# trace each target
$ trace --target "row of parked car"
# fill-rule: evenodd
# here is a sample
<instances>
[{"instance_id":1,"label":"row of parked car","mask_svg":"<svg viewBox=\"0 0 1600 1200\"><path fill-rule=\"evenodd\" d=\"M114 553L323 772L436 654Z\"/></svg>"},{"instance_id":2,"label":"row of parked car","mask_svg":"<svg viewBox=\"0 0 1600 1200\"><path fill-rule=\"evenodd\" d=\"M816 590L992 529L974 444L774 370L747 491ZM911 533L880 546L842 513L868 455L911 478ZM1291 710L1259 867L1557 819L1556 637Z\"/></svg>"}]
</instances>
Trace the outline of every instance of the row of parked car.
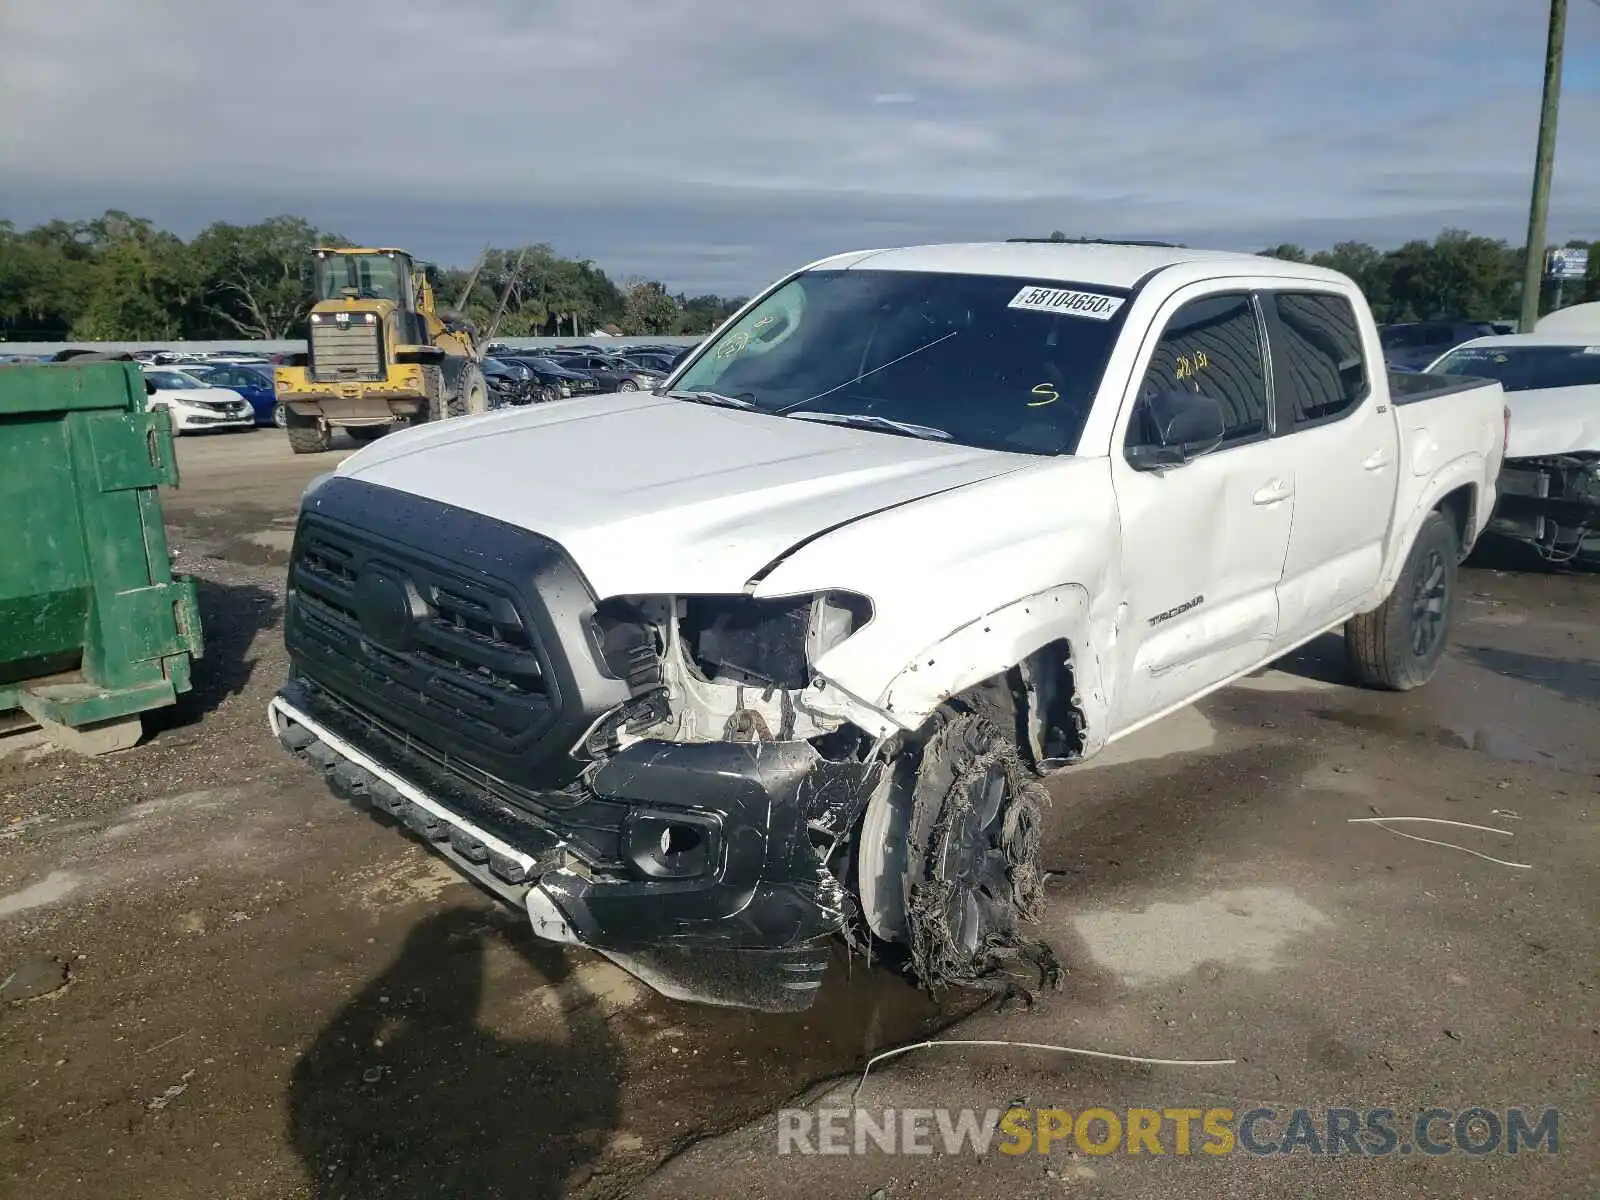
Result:
<instances>
[{"instance_id":1,"label":"row of parked car","mask_svg":"<svg viewBox=\"0 0 1600 1200\"><path fill-rule=\"evenodd\" d=\"M1386 324L1379 327L1380 339L1386 362L1390 369L1405 372L1419 372L1448 351L1468 341L1483 337L1511 335L1516 328L1510 323L1453 319L1439 319Z\"/></svg>"},{"instance_id":2,"label":"row of parked car","mask_svg":"<svg viewBox=\"0 0 1600 1200\"><path fill-rule=\"evenodd\" d=\"M521 350L504 344L491 344L483 369L494 407L548 402L572 396L648 390L658 386L694 347L674 345L629 347L624 354L611 353L591 345L564 346L546 350Z\"/></svg>"},{"instance_id":3,"label":"row of parked car","mask_svg":"<svg viewBox=\"0 0 1600 1200\"><path fill-rule=\"evenodd\" d=\"M238 352L215 352L204 356L193 353L169 363L146 362L143 374L154 387L149 406L167 410L176 434L284 424L284 414L277 403L270 358ZM500 353L485 359L484 372L494 407L546 402L575 396L651 389L660 384L691 347L659 346L631 348L627 356L610 354L590 346L568 346L538 353L524 352L508 346L494 346Z\"/></svg>"}]
</instances>

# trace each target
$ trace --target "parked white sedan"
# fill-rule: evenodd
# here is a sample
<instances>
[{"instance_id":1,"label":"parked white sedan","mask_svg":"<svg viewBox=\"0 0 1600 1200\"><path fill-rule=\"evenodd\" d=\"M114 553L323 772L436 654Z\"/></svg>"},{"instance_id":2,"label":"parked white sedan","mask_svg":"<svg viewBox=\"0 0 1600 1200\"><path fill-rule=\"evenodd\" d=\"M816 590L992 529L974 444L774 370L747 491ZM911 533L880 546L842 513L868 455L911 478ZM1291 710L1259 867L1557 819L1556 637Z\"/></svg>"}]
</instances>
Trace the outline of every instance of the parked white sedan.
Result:
<instances>
[{"instance_id":1,"label":"parked white sedan","mask_svg":"<svg viewBox=\"0 0 1600 1200\"><path fill-rule=\"evenodd\" d=\"M255 428L254 413L249 401L231 389L213 386L194 376L173 369L153 368L142 372L155 389L148 399L148 408L152 411L163 408L168 411L174 434L216 429Z\"/></svg>"}]
</instances>

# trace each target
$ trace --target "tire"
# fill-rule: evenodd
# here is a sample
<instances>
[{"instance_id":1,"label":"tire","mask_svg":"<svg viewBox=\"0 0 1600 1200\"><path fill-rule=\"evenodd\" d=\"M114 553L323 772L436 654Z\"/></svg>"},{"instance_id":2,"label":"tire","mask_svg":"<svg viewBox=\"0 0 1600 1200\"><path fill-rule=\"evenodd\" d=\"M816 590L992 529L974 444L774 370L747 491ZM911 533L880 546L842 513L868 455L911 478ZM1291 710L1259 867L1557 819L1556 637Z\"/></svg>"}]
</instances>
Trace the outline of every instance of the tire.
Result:
<instances>
[{"instance_id":1,"label":"tire","mask_svg":"<svg viewBox=\"0 0 1600 1200\"><path fill-rule=\"evenodd\" d=\"M1018 991L1003 967L1020 956L1033 960L1049 983L1060 984L1060 970L1047 946L1023 936L1022 925L1038 921L1043 907L1043 878L1038 861L1046 793L1011 741L981 714L943 711L920 751L913 788L903 889L912 974L930 991L948 985Z\"/></svg>"},{"instance_id":2,"label":"tire","mask_svg":"<svg viewBox=\"0 0 1600 1200\"><path fill-rule=\"evenodd\" d=\"M437 366L424 366L422 370L426 400L425 405L410 417L411 423L416 424L438 419L443 415L444 395L444 386L442 369Z\"/></svg>"},{"instance_id":3,"label":"tire","mask_svg":"<svg viewBox=\"0 0 1600 1200\"><path fill-rule=\"evenodd\" d=\"M285 429L293 454L308 454L325 452L332 447L332 430L320 418L304 417L280 405L285 415Z\"/></svg>"},{"instance_id":4,"label":"tire","mask_svg":"<svg viewBox=\"0 0 1600 1200\"><path fill-rule=\"evenodd\" d=\"M455 393L449 397L444 396L442 378L438 382L436 391L431 379L429 390L429 421L482 413L489 411L488 392L481 370L474 364L468 364L463 370Z\"/></svg>"},{"instance_id":5,"label":"tire","mask_svg":"<svg viewBox=\"0 0 1600 1200\"><path fill-rule=\"evenodd\" d=\"M278 428L282 429L287 427L287 415L288 409L283 404L275 404L272 414L272 424Z\"/></svg>"},{"instance_id":6,"label":"tire","mask_svg":"<svg viewBox=\"0 0 1600 1200\"><path fill-rule=\"evenodd\" d=\"M558 401L561 397L560 389L552 385L546 385L539 390L536 401L538 403L550 403Z\"/></svg>"},{"instance_id":7,"label":"tire","mask_svg":"<svg viewBox=\"0 0 1600 1200\"><path fill-rule=\"evenodd\" d=\"M1363 686L1381 690L1406 691L1426 684L1434 673L1448 641L1457 584L1459 545L1455 527L1448 517L1436 510L1424 520L1391 594L1377 610L1352 618L1345 626L1346 662L1355 680Z\"/></svg>"},{"instance_id":8,"label":"tire","mask_svg":"<svg viewBox=\"0 0 1600 1200\"><path fill-rule=\"evenodd\" d=\"M356 442L364 444L377 440L390 431L392 425L377 425L373 426L348 426L344 429Z\"/></svg>"},{"instance_id":9,"label":"tire","mask_svg":"<svg viewBox=\"0 0 1600 1200\"><path fill-rule=\"evenodd\" d=\"M481 372L475 366L467 371L458 399L462 412L458 415L477 415L489 411L487 388Z\"/></svg>"},{"instance_id":10,"label":"tire","mask_svg":"<svg viewBox=\"0 0 1600 1200\"><path fill-rule=\"evenodd\" d=\"M623 379L617 384L616 391L621 392L634 392L638 390L637 385L632 379Z\"/></svg>"}]
</instances>

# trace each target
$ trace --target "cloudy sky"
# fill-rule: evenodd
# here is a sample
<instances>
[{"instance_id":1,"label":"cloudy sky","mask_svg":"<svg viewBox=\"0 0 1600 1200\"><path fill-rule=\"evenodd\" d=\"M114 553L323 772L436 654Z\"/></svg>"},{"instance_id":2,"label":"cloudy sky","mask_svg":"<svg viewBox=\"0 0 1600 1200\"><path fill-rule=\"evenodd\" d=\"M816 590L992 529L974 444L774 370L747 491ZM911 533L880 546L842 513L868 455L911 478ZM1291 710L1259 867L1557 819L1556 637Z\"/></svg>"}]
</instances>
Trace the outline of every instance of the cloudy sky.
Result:
<instances>
[{"instance_id":1,"label":"cloudy sky","mask_svg":"<svg viewBox=\"0 0 1600 1200\"><path fill-rule=\"evenodd\" d=\"M443 263L468 264L482 245L544 241L620 276L646 275L690 291L748 291L797 262L847 248L1039 234L1152 237L1250 249L1288 239L1316 247L1351 237L1389 244L1455 225L1517 241L1523 235L1544 55L1546 0L867 0L738 3L681 0L18 0L0 4L0 216L23 224L127 208L187 236L216 218L243 221L291 211L361 241L400 244ZM1600 238L1600 1L1572 0L1551 236Z\"/></svg>"}]
</instances>

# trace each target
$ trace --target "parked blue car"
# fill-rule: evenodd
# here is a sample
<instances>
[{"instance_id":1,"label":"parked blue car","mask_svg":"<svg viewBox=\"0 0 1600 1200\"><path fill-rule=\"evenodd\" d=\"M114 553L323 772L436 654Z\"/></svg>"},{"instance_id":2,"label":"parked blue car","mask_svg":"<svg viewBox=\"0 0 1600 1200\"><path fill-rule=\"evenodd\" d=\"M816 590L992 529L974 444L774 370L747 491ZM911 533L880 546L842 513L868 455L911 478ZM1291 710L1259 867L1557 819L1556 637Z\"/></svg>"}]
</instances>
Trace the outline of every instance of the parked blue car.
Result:
<instances>
[{"instance_id":1,"label":"parked blue car","mask_svg":"<svg viewBox=\"0 0 1600 1200\"><path fill-rule=\"evenodd\" d=\"M257 425L284 425L284 417L277 404L274 383L270 368L236 365L205 366L200 364L184 364L184 372L215 386L231 389L241 395L251 404Z\"/></svg>"}]
</instances>

